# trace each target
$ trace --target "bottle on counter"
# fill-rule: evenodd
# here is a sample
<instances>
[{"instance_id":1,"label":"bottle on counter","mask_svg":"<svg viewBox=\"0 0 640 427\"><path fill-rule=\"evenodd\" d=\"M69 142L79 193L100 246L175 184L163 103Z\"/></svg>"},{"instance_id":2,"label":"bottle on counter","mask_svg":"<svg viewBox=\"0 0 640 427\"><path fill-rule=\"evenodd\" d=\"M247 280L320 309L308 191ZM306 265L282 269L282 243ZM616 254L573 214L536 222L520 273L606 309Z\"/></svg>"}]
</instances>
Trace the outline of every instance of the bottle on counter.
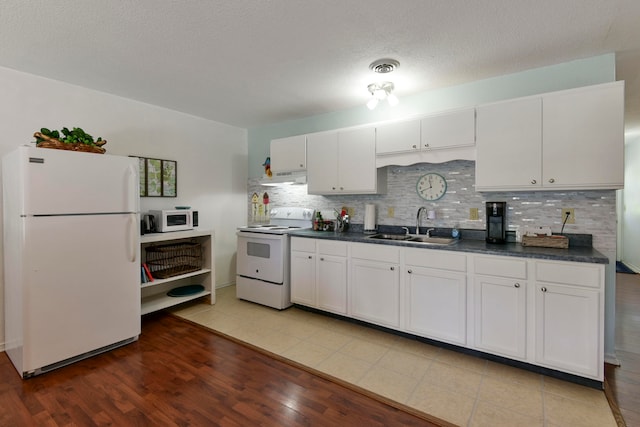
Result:
<instances>
[{"instance_id":1,"label":"bottle on counter","mask_svg":"<svg viewBox=\"0 0 640 427\"><path fill-rule=\"evenodd\" d=\"M313 224L313 230L316 231L322 231L324 224L324 222L320 211L317 211L315 220Z\"/></svg>"}]
</instances>

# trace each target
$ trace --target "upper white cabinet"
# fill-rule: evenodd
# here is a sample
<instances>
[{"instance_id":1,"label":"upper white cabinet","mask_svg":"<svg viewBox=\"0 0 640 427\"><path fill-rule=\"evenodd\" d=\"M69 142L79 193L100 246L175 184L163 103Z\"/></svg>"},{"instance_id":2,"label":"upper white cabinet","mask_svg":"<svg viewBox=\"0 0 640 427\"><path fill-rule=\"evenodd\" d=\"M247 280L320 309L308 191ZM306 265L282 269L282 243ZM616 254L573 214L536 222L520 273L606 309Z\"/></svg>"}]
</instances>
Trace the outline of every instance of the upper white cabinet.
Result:
<instances>
[{"instance_id":1,"label":"upper white cabinet","mask_svg":"<svg viewBox=\"0 0 640 427\"><path fill-rule=\"evenodd\" d=\"M290 172L304 170L306 169L306 135L288 137L272 140L270 146L270 164L272 172Z\"/></svg>"},{"instance_id":2,"label":"upper white cabinet","mask_svg":"<svg viewBox=\"0 0 640 427\"><path fill-rule=\"evenodd\" d=\"M542 133L542 100L538 98L525 98L481 106L477 107L477 123L476 136L477 140L476 179L476 190L499 189L505 190L526 188L531 189L539 189L541 185Z\"/></svg>"},{"instance_id":3,"label":"upper white cabinet","mask_svg":"<svg viewBox=\"0 0 640 427\"><path fill-rule=\"evenodd\" d=\"M421 149L421 124L420 120L416 119L415 120L403 121L379 125L376 128L376 154L379 155L408 152L417 151Z\"/></svg>"},{"instance_id":4,"label":"upper white cabinet","mask_svg":"<svg viewBox=\"0 0 640 427\"><path fill-rule=\"evenodd\" d=\"M386 192L386 170L376 169L375 154L375 127L331 132L326 132L307 135L307 170L308 194L373 194Z\"/></svg>"},{"instance_id":5,"label":"upper white cabinet","mask_svg":"<svg viewBox=\"0 0 640 427\"><path fill-rule=\"evenodd\" d=\"M423 162L439 163L456 159L464 159L475 160L475 154L475 108L468 108L459 110L448 111L416 119L376 125L376 150L378 167L390 165L406 165Z\"/></svg>"},{"instance_id":6,"label":"upper white cabinet","mask_svg":"<svg viewBox=\"0 0 640 427\"><path fill-rule=\"evenodd\" d=\"M624 82L614 82L481 106L477 110L477 130L476 191L594 189L617 189L623 187L623 158Z\"/></svg>"},{"instance_id":7,"label":"upper white cabinet","mask_svg":"<svg viewBox=\"0 0 640 427\"><path fill-rule=\"evenodd\" d=\"M421 123L421 145L424 150L451 148L465 146L473 146L475 143L475 108L464 109L446 112L422 118Z\"/></svg>"},{"instance_id":8,"label":"upper white cabinet","mask_svg":"<svg viewBox=\"0 0 640 427\"><path fill-rule=\"evenodd\" d=\"M617 82L611 84L592 86L575 90L552 93L543 97L543 185L549 189L562 188L618 189L623 187L624 174L624 82Z\"/></svg>"}]
</instances>

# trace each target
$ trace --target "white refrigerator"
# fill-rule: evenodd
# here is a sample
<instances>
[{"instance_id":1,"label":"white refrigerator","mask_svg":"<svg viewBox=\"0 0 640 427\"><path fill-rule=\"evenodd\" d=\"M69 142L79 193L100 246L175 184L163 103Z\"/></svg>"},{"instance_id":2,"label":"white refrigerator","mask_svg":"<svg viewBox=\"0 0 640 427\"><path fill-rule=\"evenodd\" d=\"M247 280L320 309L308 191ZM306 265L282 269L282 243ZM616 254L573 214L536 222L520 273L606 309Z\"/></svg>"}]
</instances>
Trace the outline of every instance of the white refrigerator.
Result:
<instances>
[{"instance_id":1,"label":"white refrigerator","mask_svg":"<svg viewBox=\"0 0 640 427\"><path fill-rule=\"evenodd\" d=\"M140 333L139 186L137 158L23 146L3 157L2 166L4 233L4 286L5 344L6 352L20 375L27 378L136 340Z\"/></svg>"}]
</instances>

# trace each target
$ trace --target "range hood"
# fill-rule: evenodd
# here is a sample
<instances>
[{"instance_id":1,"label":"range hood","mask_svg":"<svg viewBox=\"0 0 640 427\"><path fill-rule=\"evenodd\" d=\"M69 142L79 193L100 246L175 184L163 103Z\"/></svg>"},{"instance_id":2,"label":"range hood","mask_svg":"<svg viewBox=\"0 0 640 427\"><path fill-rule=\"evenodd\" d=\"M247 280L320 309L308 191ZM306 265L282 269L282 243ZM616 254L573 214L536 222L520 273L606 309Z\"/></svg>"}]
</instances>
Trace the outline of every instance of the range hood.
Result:
<instances>
[{"instance_id":1,"label":"range hood","mask_svg":"<svg viewBox=\"0 0 640 427\"><path fill-rule=\"evenodd\" d=\"M260 180L260 184L264 186L270 186L293 185L301 185L307 183L307 178L306 171L296 171L292 172L273 172L272 176L263 175L262 179Z\"/></svg>"}]
</instances>

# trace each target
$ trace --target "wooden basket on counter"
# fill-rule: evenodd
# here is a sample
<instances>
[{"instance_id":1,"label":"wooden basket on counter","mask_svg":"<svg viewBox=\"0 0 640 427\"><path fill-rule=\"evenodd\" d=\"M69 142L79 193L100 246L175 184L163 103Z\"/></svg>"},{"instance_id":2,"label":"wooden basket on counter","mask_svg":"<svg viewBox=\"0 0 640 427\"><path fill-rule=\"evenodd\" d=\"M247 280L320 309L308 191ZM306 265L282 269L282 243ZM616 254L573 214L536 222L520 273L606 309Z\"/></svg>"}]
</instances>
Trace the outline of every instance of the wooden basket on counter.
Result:
<instances>
[{"instance_id":1,"label":"wooden basket on counter","mask_svg":"<svg viewBox=\"0 0 640 427\"><path fill-rule=\"evenodd\" d=\"M195 271L202 269L203 263L203 253L201 244L194 242L184 242L182 243L150 246L145 249L146 261L152 276L155 278L163 279Z\"/></svg>"},{"instance_id":2,"label":"wooden basket on counter","mask_svg":"<svg viewBox=\"0 0 640 427\"><path fill-rule=\"evenodd\" d=\"M524 235L526 236L522 236L522 240L521 242L522 246L546 247L549 248L568 248L569 244L569 240L566 236L556 235L549 236L545 235L530 236Z\"/></svg>"},{"instance_id":3,"label":"wooden basket on counter","mask_svg":"<svg viewBox=\"0 0 640 427\"><path fill-rule=\"evenodd\" d=\"M104 154L107 150L98 145L92 145L80 143L66 143L38 132L34 133L34 137L38 139L36 146L39 148L46 148L66 150L84 152ZM100 141L100 145L106 144L105 140Z\"/></svg>"}]
</instances>

